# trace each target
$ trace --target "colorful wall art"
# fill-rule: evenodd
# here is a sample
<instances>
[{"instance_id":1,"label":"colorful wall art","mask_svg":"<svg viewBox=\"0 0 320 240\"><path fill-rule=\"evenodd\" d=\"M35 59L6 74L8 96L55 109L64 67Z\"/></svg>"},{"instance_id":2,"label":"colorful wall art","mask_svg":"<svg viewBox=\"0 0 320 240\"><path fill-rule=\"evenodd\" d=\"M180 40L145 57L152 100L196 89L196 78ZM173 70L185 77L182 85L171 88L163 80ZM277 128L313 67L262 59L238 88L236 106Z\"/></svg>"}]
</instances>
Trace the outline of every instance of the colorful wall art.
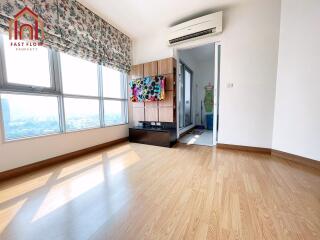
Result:
<instances>
[{"instance_id":1,"label":"colorful wall art","mask_svg":"<svg viewBox=\"0 0 320 240\"><path fill-rule=\"evenodd\" d=\"M142 79L131 80L130 83L131 94L130 98L132 102L141 102L156 101L160 101L164 99L165 97L165 77L163 76L157 76L155 77L146 77Z\"/></svg>"}]
</instances>

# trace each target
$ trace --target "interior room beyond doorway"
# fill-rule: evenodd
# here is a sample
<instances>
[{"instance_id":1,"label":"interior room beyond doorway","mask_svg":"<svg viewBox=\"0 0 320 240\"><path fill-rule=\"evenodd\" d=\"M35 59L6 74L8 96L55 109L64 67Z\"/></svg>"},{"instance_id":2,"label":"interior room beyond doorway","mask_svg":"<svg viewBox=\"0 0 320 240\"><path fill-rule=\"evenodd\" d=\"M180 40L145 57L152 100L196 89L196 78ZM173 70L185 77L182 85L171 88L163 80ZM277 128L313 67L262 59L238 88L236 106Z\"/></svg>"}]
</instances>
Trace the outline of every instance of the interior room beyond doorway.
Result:
<instances>
[{"instance_id":1,"label":"interior room beyond doorway","mask_svg":"<svg viewBox=\"0 0 320 240\"><path fill-rule=\"evenodd\" d=\"M179 62L179 129L180 137L179 141L183 143L201 145L212 146L215 144L214 137L214 102L215 62L215 44L212 43L193 48L178 50Z\"/></svg>"}]
</instances>

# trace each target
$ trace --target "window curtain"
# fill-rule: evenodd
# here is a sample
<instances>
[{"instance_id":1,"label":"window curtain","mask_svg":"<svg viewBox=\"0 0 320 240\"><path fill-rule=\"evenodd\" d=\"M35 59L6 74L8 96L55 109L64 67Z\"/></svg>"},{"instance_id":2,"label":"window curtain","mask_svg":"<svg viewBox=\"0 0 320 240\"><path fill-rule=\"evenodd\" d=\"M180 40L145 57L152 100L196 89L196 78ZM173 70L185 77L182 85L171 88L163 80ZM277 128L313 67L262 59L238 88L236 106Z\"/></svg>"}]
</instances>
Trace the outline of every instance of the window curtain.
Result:
<instances>
[{"instance_id":1,"label":"window curtain","mask_svg":"<svg viewBox=\"0 0 320 240\"><path fill-rule=\"evenodd\" d=\"M22 9L27 6L41 17L44 23L44 38L43 42L45 46L75 56L110 67L123 72L129 72L131 65L131 42L130 38L108 23L79 3L74 0L2 0L0 3L0 30L3 32L8 32L9 20ZM27 16L24 21L28 21Z\"/></svg>"}]
</instances>

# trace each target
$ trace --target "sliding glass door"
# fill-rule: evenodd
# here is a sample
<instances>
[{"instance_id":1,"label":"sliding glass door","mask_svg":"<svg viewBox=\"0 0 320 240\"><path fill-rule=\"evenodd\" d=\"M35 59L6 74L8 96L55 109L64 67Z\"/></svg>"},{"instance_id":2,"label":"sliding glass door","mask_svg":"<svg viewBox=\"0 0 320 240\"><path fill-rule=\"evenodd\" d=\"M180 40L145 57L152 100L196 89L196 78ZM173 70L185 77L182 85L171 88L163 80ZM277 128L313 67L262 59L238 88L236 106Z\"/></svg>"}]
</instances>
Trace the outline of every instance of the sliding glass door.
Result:
<instances>
[{"instance_id":1,"label":"sliding glass door","mask_svg":"<svg viewBox=\"0 0 320 240\"><path fill-rule=\"evenodd\" d=\"M191 69L186 66L183 62L180 62L180 92L179 103L180 101L179 107L180 105L179 114L179 127L182 128L186 127L192 124L192 76L193 74Z\"/></svg>"}]
</instances>

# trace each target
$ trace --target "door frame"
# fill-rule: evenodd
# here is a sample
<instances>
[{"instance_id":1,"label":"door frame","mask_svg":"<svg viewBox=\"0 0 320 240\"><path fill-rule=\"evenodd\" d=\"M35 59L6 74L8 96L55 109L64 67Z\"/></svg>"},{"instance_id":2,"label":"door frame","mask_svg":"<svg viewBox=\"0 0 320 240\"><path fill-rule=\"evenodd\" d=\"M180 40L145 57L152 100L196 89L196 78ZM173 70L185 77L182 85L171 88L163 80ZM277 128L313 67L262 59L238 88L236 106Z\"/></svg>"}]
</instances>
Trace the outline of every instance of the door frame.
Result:
<instances>
[{"instance_id":1,"label":"door frame","mask_svg":"<svg viewBox=\"0 0 320 240\"><path fill-rule=\"evenodd\" d=\"M223 46L221 39L217 36L213 36L213 37L187 42L172 47L172 54L175 59L179 62L179 51L192 48L198 47L209 44L214 44L215 46L215 51L213 52L215 61L214 65L215 64L217 63L216 58L216 46L219 46L219 52L220 50L219 59L219 75L216 75L217 71L214 71L214 83L215 83L217 79L218 81L217 87L214 86L216 89L214 93L214 97L216 96L217 97L216 102L217 106L212 110L217 112L216 113L213 119L214 122L213 125L215 129L213 136L213 148L218 142L218 137L220 112L220 102L221 80L221 62L222 64L221 57L221 49ZM179 91L177 91L176 105L177 107L176 116L176 120L177 138L181 137L180 136L179 121ZM178 81L179 77L180 69L178 68L176 75L176 78ZM179 89L179 81L176 82L177 89ZM215 120L215 116L217 117L216 122ZM220 78L216 78L217 76Z\"/></svg>"},{"instance_id":2,"label":"door frame","mask_svg":"<svg viewBox=\"0 0 320 240\"><path fill-rule=\"evenodd\" d=\"M217 145L218 141L219 125L219 111L220 103L219 105L220 99L220 88L221 68L221 45L219 42L215 42L217 43L214 43L214 85L213 108L213 146Z\"/></svg>"}]
</instances>

